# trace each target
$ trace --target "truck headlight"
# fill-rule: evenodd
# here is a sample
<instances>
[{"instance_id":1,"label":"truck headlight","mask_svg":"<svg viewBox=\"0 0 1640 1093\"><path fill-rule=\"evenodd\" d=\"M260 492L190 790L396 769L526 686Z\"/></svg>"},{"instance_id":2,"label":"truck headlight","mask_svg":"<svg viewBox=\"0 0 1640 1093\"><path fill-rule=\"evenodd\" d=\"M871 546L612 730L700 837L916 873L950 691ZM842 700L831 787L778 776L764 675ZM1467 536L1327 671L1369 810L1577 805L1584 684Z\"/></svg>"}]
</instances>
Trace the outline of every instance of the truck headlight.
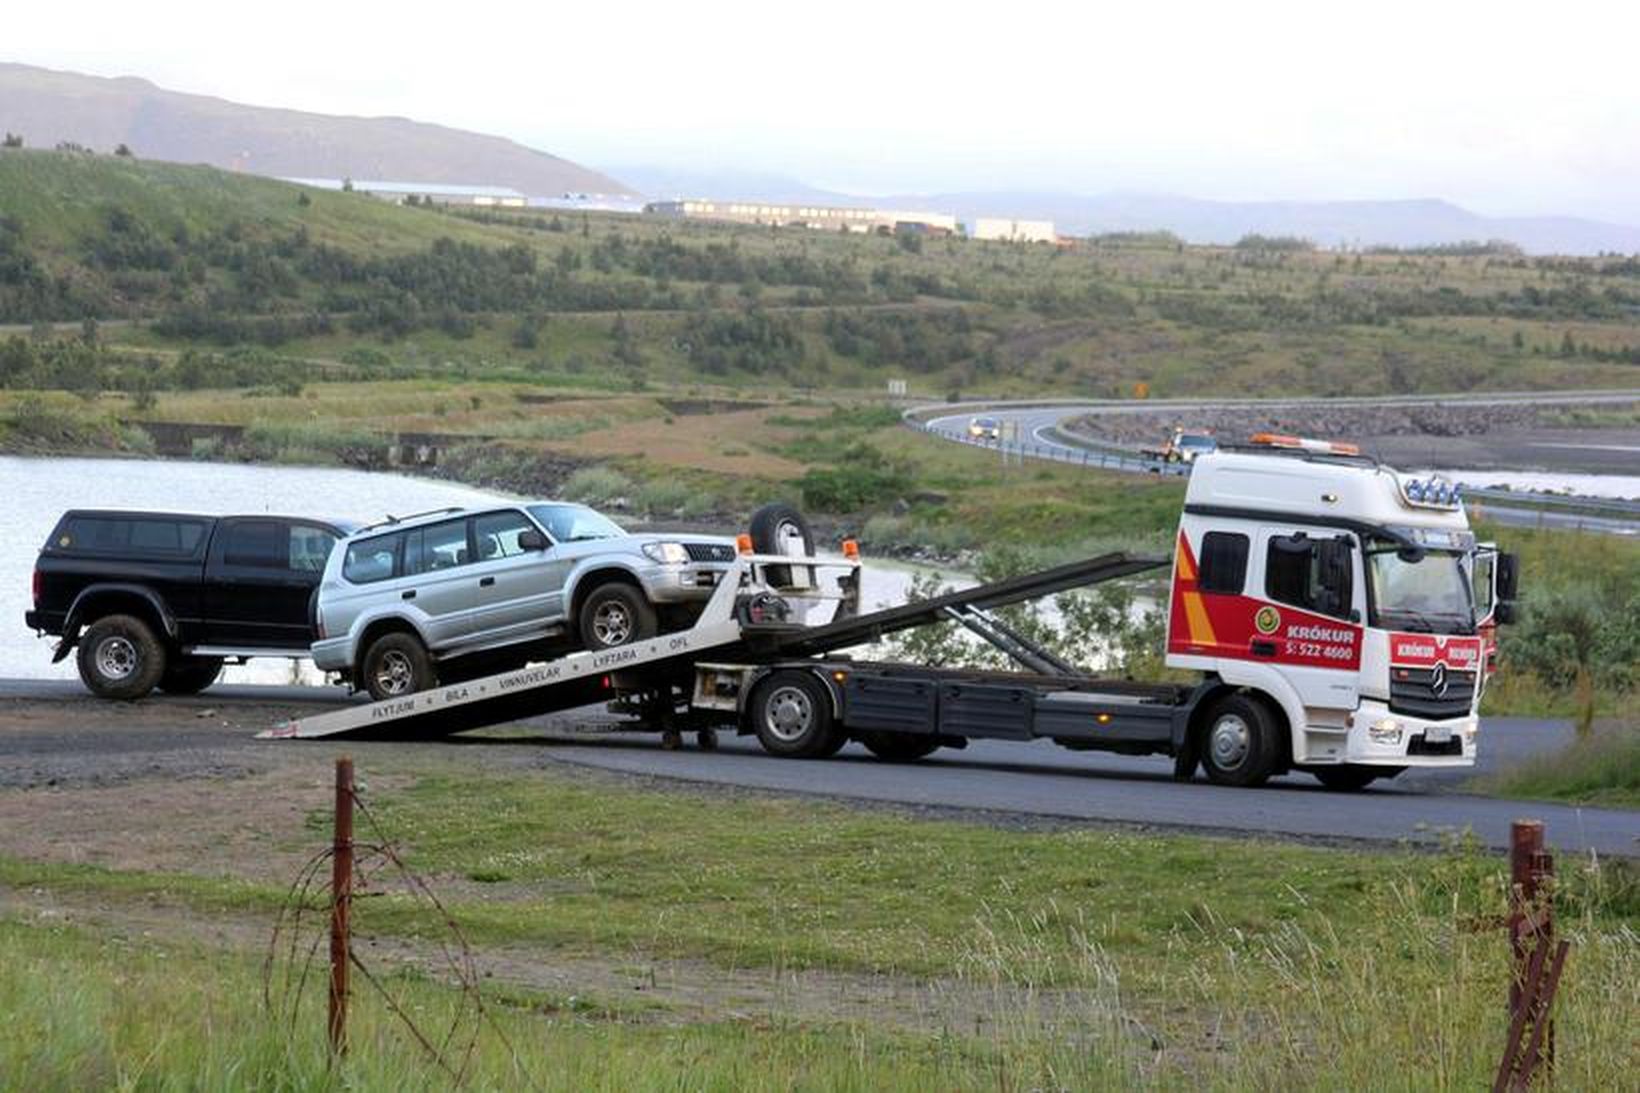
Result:
<instances>
[{"instance_id":1,"label":"truck headlight","mask_svg":"<svg viewBox=\"0 0 1640 1093\"><path fill-rule=\"evenodd\" d=\"M1403 731L1399 722L1394 718L1382 718L1372 723L1368 728L1369 741L1378 744L1393 745L1401 743Z\"/></svg>"},{"instance_id":2,"label":"truck headlight","mask_svg":"<svg viewBox=\"0 0 1640 1093\"><path fill-rule=\"evenodd\" d=\"M682 544L673 542L643 544L642 550L650 559L663 564L685 564L689 559L688 553Z\"/></svg>"}]
</instances>

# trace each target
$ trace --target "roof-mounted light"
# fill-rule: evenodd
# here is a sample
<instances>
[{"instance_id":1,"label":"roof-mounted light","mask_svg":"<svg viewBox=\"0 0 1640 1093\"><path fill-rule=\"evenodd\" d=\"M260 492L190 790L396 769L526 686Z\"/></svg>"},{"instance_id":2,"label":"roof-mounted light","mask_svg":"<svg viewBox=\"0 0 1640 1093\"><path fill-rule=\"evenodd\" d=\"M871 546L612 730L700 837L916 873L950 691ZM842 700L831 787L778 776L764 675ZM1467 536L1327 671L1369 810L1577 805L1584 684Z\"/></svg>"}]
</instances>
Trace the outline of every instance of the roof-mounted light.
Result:
<instances>
[{"instance_id":1,"label":"roof-mounted light","mask_svg":"<svg viewBox=\"0 0 1640 1093\"><path fill-rule=\"evenodd\" d=\"M1290 435L1263 432L1251 435L1250 442L1254 445L1306 451L1324 454L1355 456L1361 454L1358 445L1343 442L1327 441Z\"/></svg>"},{"instance_id":2,"label":"roof-mounted light","mask_svg":"<svg viewBox=\"0 0 1640 1093\"><path fill-rule=\"evenodd\" d=\"M1460 507L1462 499L1460 486L1436 474L1421 480L1408 477L1399 477L1399 489L1404 502L1410 506L1448 510L1454 510Z\"/></svg>"}]
</instances>

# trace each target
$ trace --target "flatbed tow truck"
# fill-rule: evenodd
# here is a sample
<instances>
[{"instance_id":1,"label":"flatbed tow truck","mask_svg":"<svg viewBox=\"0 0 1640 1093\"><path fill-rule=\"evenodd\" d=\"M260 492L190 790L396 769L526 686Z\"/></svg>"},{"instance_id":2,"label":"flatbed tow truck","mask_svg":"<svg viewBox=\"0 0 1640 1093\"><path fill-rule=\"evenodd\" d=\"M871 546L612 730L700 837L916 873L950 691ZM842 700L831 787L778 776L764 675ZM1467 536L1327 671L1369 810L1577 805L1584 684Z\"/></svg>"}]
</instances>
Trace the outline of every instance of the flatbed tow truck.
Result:
<instances>
[{"instance_id":1,"label":"flatbed tow truck","mask_svg":"<svg viewBox=\"0 0 1640 1093\"><path fill-rule=\"evenodd\" d=\"M1474 760L1488 648L1481 634L1513 616L1514 560L1475 543L1452 485L1411 479L1346 449L1293 438L1269 438L1252 449L1204 454L1191 478L1173 557L1114 553L861 614L858 551L847 543L841 559L754 551L748 537L693 627L609 650L581 652L476 680L285 722L261 734L264 738L437 737L603 702L632 717L625 729L660 733L666 747L679 747L686 731L710 749L720 728L756 735L766 752L787 758L822 758L855 739L885 761L908 761L976 739L1049 740L1070 749L1170 755L1180 780L1203 768L1213 782L1250 787L1286 770L1304 770L1335 788L1358 788L1411 766L1471 766ZM1167 664L1196 671L1192 683L1104 678L1071 664L1009 626L996 609L1164 568L1171 562ZM858 659L843 652L906 629L952 621L1010 656L1018 671L984 671Z\"/></svg>"}]
</instances>

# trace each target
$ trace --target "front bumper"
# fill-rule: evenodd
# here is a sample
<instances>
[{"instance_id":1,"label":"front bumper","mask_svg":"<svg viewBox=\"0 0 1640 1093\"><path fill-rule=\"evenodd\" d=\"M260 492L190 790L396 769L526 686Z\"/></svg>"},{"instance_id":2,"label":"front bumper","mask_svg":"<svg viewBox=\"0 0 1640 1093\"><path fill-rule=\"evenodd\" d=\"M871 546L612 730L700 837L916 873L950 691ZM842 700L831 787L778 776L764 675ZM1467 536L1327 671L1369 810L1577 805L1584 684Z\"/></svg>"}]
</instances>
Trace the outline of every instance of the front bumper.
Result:
<instances>
[{"instance_id":1,"label":"front bumper","mask_svg":"<svg viewBox=\"0 0 1640 1093\"><path fill-rule=\"evenodd\" d=\"M655 603L674 603L704 600L710 597L729 567L723 564L693 563L658 564L639 571L638 576L649 599Z\"/></svg>"},{"instance_id":2,"label":"front bumper","mask_svg":"<svg viewBox=\"0 0 1640 1093\"><path fill-rule=\"evenodd\" d=\"M1479 718L1473 713L1457 718L1434 721L1391 712L1385 702L1365 698L1347 721L1345 756L1342 761L1354 764L1405 767L1472 767L1477 757Z\"/></svg>"}]
</instances>

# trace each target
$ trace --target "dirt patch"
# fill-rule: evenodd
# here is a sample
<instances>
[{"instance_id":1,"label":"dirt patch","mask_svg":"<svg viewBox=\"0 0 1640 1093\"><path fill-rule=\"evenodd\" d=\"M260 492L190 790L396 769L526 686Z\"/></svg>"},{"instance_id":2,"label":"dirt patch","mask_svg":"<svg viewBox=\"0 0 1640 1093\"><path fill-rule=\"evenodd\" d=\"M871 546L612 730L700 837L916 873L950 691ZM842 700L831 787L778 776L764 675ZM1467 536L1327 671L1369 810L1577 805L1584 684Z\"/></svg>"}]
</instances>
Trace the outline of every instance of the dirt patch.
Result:
<instances>
[{"instance_id":1,"label":"dirt patch","mask_svg":"<svg viewBox=\"0 0 1640 1093\"><path fill-rule=\"evenodd\" d=\"M556 446L563 452L583 458L643 457L649 463L735 475L787 479L803 475L806 465L773 453L769 448L787 438L783 430L767 423L768 410L758 409L698 416L675 417L671 420L634 422L590 433Z\"/></svg>"}]
</instances>

